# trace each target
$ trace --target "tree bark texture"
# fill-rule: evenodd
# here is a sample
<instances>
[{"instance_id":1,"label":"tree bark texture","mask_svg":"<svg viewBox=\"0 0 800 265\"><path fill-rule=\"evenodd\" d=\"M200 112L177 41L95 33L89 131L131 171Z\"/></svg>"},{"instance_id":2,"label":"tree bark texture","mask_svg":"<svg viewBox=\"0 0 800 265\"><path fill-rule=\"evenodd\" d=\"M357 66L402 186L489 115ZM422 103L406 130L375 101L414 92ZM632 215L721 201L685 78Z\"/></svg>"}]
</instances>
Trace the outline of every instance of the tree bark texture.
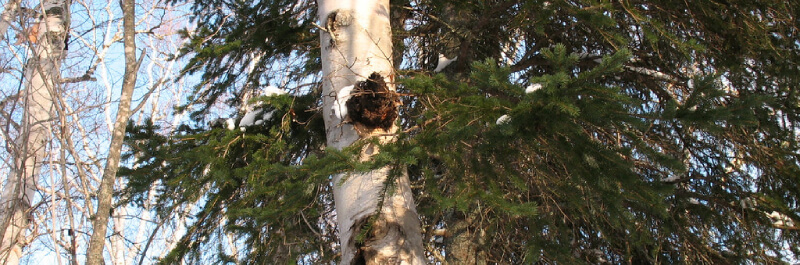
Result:
<instances>
[{"instance_id":1,"label":"tree bark texture","mask_svg":"<svg viewBox=\"0 0 800 265\"><path fill-rule=\"evenodd\" d=\"M36 35L27 39L33 52L25 66L24 79L25 91L23 92L24 106L23 118L18 137L15 141L14 164L0 198L0 215L1 221L0 264L19 264L23 249L27 244L26 232L31 219L31 204L36 191L35 185L38 181L40 168L46 155L45 149L51 133L51 123L54 111L53 95L59 92L60 66L63 56L67 22L68 3L63 0L44 0L37 10L40 14L35 23L39 30L31 33Z\"/></svg>"},{"instance_id":2,"label":"tree bark texture","mask_svg":"<svg viewBox=\"0 0 800 265\"><path fill-rule=\"evenodd\" d=\"M457 211L445 219L448 225L447 230L446 244L447 248L447 263L452 264L487 265L486 254L481 248L481 245L485 244L486 236L484 231L480 223L480 213L477 209L469 212L463 212Z\"/></svg>"},{"instance_id":3,"label":"tree bark texture","mask_svg":"<svg viewBox=\"0 0 800 265\"><path fill-rule=\"evenodd\" d=\"M327 136L327 145L331 148L342 149L360 139L378 137L384 143L391 142L394 138L397 101L393 94L395 90L388 0L319 0L319 20L326 30L321 30L321 40L323 76L323 112ZM334 194L342 256L341 264L425 264L419 221L408 180L406 175L394 178L393 191L385 192L390 168L384 168L368 172L352 172L334 176ZM379 151L376 146L368 145L362 151L362 160L367 160ZM355 98L358 92L368 92L375 97Z\"/></svg>"},{"instance_id":4,"label":"tree bark texture","mask_svg":"<svg viewBox=\"0 0 800 265\"><path fill-rule=\"evenodd\" d=\"M108 156L98 192L98 206L92 222L93 228L87 255L87 265L104 265L103 252L110 214L116 176L119 166L121 152L126 126L131 114L131 107L132 94L136 83L138 68L141 62L137 62L135 38L135 0L122 0L120 4L123 12L123 38L125 58L125 69L119 106L116 119L114 124Z\"/></svg>"}]
</instances>

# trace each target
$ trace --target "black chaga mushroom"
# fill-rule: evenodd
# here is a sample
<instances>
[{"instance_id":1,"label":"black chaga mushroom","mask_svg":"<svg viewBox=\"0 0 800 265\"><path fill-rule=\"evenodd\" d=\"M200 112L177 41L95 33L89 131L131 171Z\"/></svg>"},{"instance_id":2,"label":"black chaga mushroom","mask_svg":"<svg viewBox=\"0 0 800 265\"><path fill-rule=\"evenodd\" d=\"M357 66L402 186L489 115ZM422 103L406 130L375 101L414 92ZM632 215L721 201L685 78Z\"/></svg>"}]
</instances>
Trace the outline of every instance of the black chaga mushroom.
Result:
<instances>
[{"instance_id":1,"label":"black chaga mushroom","mask_svg":"<svg viewBox=\"0 0 800 265\"><path fill-rule=\"evenodd\" d=\"M397 107L399 104L399 98L394 92L389 90L383 77L374 71L367 80L357 82L351 93L351 97L345 102L349 117L351 122L360 124L369 129L381 128L387 130L392 126L398 115Z\"/></svg>"}]
</instances>

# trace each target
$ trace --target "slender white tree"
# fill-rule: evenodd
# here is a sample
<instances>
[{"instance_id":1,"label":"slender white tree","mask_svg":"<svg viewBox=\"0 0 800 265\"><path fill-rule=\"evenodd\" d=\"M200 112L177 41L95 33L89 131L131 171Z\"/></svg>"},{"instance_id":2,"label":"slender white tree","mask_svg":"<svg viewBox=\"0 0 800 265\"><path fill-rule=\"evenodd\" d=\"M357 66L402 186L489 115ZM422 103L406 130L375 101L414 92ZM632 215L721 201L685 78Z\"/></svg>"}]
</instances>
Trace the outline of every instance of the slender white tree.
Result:
<instances>
[{"instance_id":1,"label":"slender white tree","mask_svg":"<svg viewBox=\"0 0 800 265\"><path fill-rule=\"evenodd\" d=\"M123 29L120 10L115 0L98 1L70 0L73 9L63 13L64 24L72 24L71 29L65 29L62 34L69 35L69 53L62 52L56 69L48 68L50 64L34 67L35 58L45 38L52 38L52 33L45 35L44 18L40 18L46 5L31 5L30 1L11 1L3 4L0 26L4 52L0 53L0 147L0 181L4 193L3 206L11 207L21 188L27 189L25 205L32 205L25 213L27 228L13 231L19 238L12 237L11 229L0 230L0 236L4 236L4 257L14 254L12 265L22 256L20 263L39 261L55 264L83 264L93 229L92 218L97 212L97 191L112 152L107 149L112 139L113 123L121 101L120 89L123 76L116 67L119 58L112 55L122 49ZM144 54L142 72L138 80L144 89L132 99L133 110L144 110L142 116L161 124L170 124L174 116L162 114L174 106L186 88L180 83L171 83L178 71L180 62L168 60L183 40L177 34L177 29L185 27L187 20L180 12L187 12L181 5L173 6L157 0L136 1L139 13L137 39ZM152 262L152 258L162 256L167 249L151 246L145 255L145 245L160 246L180 234L167 226L185 219L165 217L168 224L157 227L162 221L152 214L152 209L139 209L136 205L114 206L108 226L115 231L105 234L106 253L105 264L131 264ZM20 168L22 159L34 155L27 139L32 138L28 124L36 124L28 114L34 94L32 83L41 82L43 71L51 71L57 79L43 81L57 93L49 93L49 123L37 123L45 126L46 141L34 168ZM15 222L3 211L3 228ZM27 176L35 177L20 185L23 169ZM58 52L65 48L65 38L58 40ZM117 187L125 185L124 181L116 180ZM31 175L29 169L39 171ZM42 131L40 126L32 132ZM14 228L25 226L17 223Z\"/></svg>"},{"instance_id":2,"label":"slender white tree","mask_svg":"<svg viewBox=\"0 0 800 265\"><path fill-rule=\"evenodd\" d=\"M323 110L328 147L342 149L361 139L377 137L384 143L393 141L397 128L394 124L397 110L392 59L392 48L389 0L319 0L319 19L326 29L321 31L321 39L323 74ZM385 192L390 169L383 168L368 172L353 172L334 176L334 193L342 257L341 264L425 264L420 228L420 224L406 174L392 179L394 191ZM366 160L380 151L373 145L367 145L362 151L361 159ZM358 97L367 93L374 97Z\"/></svg>"},{"instance_id":3,"label":"slender white tree","mask_svg":"<svg viewBox=\"0 0 800 265\"><path fill-rule=\"evenodd\" d=\"M25 90L22 97L24 108L23 118L13 154L14 162L0 198L0 210L2 241L0 245L0 264L18 264L22 254L22 249L27 243L26 231L31 219L31 203L36 191L40 168L46 155L45 148L51 133L51 123L54 111L53 96L59 91L60 67L63 56L66 31L68 8L67 2L63 0L45 0L40 3L38 11L40 14L32 30L27 32L27 38L32 48L32 55L25 66L24 76Z\"/></svg>"}]
</instances>

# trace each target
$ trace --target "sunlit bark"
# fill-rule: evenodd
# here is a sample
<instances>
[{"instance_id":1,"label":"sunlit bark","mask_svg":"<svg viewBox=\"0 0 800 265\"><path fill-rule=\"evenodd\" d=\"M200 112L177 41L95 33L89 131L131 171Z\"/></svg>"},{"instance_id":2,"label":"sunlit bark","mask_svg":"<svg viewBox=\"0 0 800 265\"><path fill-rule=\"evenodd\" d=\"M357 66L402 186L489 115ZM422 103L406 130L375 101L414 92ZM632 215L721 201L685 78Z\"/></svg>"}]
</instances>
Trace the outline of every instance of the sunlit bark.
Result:
<instances>
[{"instance_id":1,"label":"sunlit bark","mask_svg":"<svg viewBox=\"0 0 800 265\"><path fill-rule=\"evenodd\" d=\"M126 126L131 113L131 105L132 95L136 82L137 74L140 63L136 57L135 30L135 2L131 0L124 0L120 2L123 12L123 36L125 59L125 70L120 101L114 126L107 161L98 192L98 200L97 211L92 221L93 227L87 255L87 264L104 264L103 257L103 251L108 223L111 213L112 198L114 191L114 185L120 161L121 152ZM124 259L120 253L114 256Z\"/></svg>"},{"instance_id":2,"label":"sunlit bark","mask_svg":"<svg viewBox=\"0 0 800 265\"><path fill-rule=\"evenodd\" d=\"M381 142L393 142L396 126L392 125L394 118L388 121L389 126L374 128L353 117L354 109L347 110L348 87L355 86L371 77L386 83L390 92L395 90L392 62L392 47L388 0L366 1L362 0L340 1L318 1L321 24L327 29L321 33L323 73L323 112L327 136L327 143L330 148L342 149L363 138L379 137ZM411 192L407 175L397 176L393 181L394 191L384 193L389 167L367 172L353 172L334 176L334 193L342 255L341 264L425 264L420 231L420 224ZM367 160L379 151L375 146L367 145L362 152L362 159ZM383 196L383 205L379 204Z\"/></svg>"},{"instance_id":3,"label":"sunlit bark","mask_svg":"<svg viewBox=\"0 0 800 265\"><path fill-rule=\"evenodd\" d=\"M2 238L0 245L0 264L18 264L22 254L22 250L28 243L27 231L31 218L31 204L35 194L40 170L46 155L45 149L50 137L52 128L50 124L53 117L53 95L57 93L60 77L59 70L63 55L67 21L65 15L69 9L64 0L51 0L40 3L41 19L36 20L35 25L39 30L28 34L36 34L27 39L32 48L32 55L25 67L24 80L25 90L22 95L24 111L21 127L12 155L14 162L0 198L0 211Z\"/></svg>"}]
</instances>

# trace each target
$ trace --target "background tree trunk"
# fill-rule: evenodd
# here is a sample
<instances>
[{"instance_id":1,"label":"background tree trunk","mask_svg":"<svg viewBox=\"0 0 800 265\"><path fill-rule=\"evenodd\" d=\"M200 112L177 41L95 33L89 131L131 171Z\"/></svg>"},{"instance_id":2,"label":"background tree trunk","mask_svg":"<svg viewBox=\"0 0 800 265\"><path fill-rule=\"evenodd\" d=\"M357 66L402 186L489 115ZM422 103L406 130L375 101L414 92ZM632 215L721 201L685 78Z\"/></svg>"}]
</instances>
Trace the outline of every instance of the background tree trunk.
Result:
<instances>
[{"instance_id":1,"label":"background tree trunk","mask_svg":"<svg viewBox=\"0 0 800 265\"><path fill-rule=\"evenodd\" d=\"M28 38L33 48L33 54L25 66L25 81L23 122L16 143L16 149L13 154L14 164L0 198L0 216L2 220L2 242L0 242L0 264L18 264L22 253L22 249L28 242L24 232L28 227L31 216L30 212L32 199L35 194L39 171L46 154L45 149L51 130L50 123L53 117L53 95L57 93L60 77L60 65L63 55L66 31L68 6L63 0L42 1L39 11L42 18L36 22L39 29L34 38Z\"/></svg>"},{"instance_id":2,"label":"background tree trunk","mask_svg":"<svg viewBox=\"0 0 800 265\"><path fill-rule=\"evenodd\" d=\"M98 193L98 202L97 211L92 222L93 228L87 255L87 264L104 264L103 257L103 250L111 207L115 179L119 166L121 151L127 123L131 114L131 105L132 95L136 82L139 63L136 58L135 29L135 2L131 0L124 0L120 2L123 12L123 37L125 56L125 71L120 102L110 144L106 167L105 166Z\"/></svg>"},{"instance_id":3,"label":"background tree trunk","mask_svg":"<svg viewBox=\"0 0 800 265\"><path fill-rule=\"evenodd\" d=\"M348 88L371 77L378 83L385 82L391 92L395 90L392 62L392 47L388 0L361 1L357 0L346 1L328 0L319 2L319 19L327 30L321 32L321 40L323 75L323 113L325 122L328 147L341 149L362 138L380 137L381 142L391 142L397 126L391 125L381 128L372 128L344 113L354 114L355 109L346 110L345 103L349 97ZM425 264L420 230L420 224L406 174L394 179L394 191L385 193L382 206L377 205L383 196L389 167L369 172L356 172L334 176L334 193L342 255L341 264ZM366 160L378 152L376 147L367 145L362 152L362 159ZM370 231L361 231L368 226ZM394 123L394 117L389 122Z\"/></svg>"},{"instance_id":4,"label":"background tree trunk","mask_svg":"<svg viewBox=\"0 0 800 265\"><path fill-rule=\"evenodd\" d=\"M478 220L481 214L477 209L470 212L455 211L450 217L445 219L448 225L447 248L447 260L448 264L468 264L483 265L487 264L486 253L480 248L486 239L485 233L480 225Z\"/></svg>"}]
</instances>

